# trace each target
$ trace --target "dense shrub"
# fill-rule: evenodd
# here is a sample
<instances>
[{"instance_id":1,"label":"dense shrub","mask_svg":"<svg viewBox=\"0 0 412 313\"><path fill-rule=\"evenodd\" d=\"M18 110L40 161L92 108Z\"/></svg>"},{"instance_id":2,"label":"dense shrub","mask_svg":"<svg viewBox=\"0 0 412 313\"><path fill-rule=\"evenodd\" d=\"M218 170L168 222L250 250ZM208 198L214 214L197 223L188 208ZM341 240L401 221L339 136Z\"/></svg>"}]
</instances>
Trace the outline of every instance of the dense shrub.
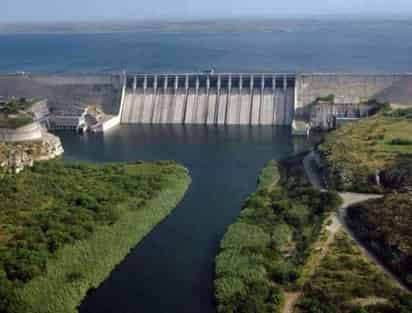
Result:
<instances>
[{"instance_id":1,"label":"dense shrub","mask_svg":"<svg viewBox=\"0 0 412 313\"><path fill-rule=\"evenodd\" d=\"M348 222L359 238L375 252L390 267L403 278L405 283L412 287L412 282L408 280L412 272L412 236L411 232L412 224L412 193L394 193L392 194L387 194L383 199L373 200L348 208Z\"/></svg>"},{"instance_id":2,"label":"dense shrub","mask_svg":"<svg viewBox=\"0 0 412 313\"><path fill-rule=\"evenodd\" d=\"M330 246L327 254L313 276L304 287L304 294L298 306L300 313L323 312L349 313L358 312L379 313L402 312L396 310L402 307L412 309L411 302L412 298L409 294L404 292L390 279L386 276L382 270L368 259L354 242L343 232L339 232L336 236L334 243ZM371 304L365 307L359 304L359 300L367 300L384 299L384 303L371 301Z\"/></svg>"},{"instance_id":3,"label":"dense shrub","mask_svg":"<svg viewBox=\"0 0 412 313\"><path fill-rule=\"evenodd\" d=\"M405 191L412 191L412 157L407 157L403 156L395 159L393 163L380 173L381 182L388 190Z\"/></svg>"},{"instance_id":4,"label":"dense shrub","mask_svg":"<svg viewBox=\"0 0 412 313\"><path fill-rule=\"evenodd\" d=\"M268 245L270 240L270 236L266 233L258 226L243 223L239 222L234 224L230 226L222 241L221 245L222 249L250 249L260 251L264 249Z\"/></svg>"},{"instance_id":5,"label":"dense shrub","mask_svg":"<svg viewBox=\"0 0 412 313\"><path fill-rule=\"evenodd\" d=\"M292 205L285 211L284 216L286 222L291 225L297 228L301 227L307 223L309 218L310 212L308 208L306 206L297 204L299 205Z\"/></svg>"},{"instance_id":6,"label":"dense shrub","mask_svg":"<svg viewBox=\"0 0 412 313\"><path fill-rule=\"evenodd\" d=\"M412 145L412 140L399 138L395 138L395 139L390 140L389 143L391 145Z\"/></svg>"},{"instance_id":7,"label":"dense shrub","mask_svg":"<svg viewBox=\"0 0 412 313\"><path fill-rule=\"evenodd\" d=\"M82 163L66 163L58 161L40 162L16 176L5 176L0 181L0 313L56 312L56 306L60 306L59 313L73 312L84 294L90 286L101 282L128 251L139 240L163 217L167 215L186 189L189 182L187 171L174 163L167 162L124 164L90 165ZM159 198L164 192L166 196L153 208L148 208L146 204ZM48 306L38 307L44 299L40 297L48 297ZM171 190L175 190L175 194L168 194ZM76 288L75 294L71 288ZM67 311L69 306L73 311Z\"/></svg>"}]
</instances>

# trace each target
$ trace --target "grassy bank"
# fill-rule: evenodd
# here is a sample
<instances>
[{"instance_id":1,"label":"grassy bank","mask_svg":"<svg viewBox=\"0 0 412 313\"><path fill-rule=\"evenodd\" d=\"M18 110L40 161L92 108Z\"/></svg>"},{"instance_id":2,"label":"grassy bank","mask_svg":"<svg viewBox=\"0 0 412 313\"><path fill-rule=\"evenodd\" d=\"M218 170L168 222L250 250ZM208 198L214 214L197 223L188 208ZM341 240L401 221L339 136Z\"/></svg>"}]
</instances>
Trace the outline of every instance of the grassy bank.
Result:
<instances>
[{"instance_id":1,"label":"grassy bank","mask_svg":"<svg viewBox=\"0 0 412 313\"><path fill-rule=\"evenodd\" d=\"M388 277L373 263L364 255L356 244L342 231L337 234L335 239L329 248L327 253L316 270L312 278L308 280L304 288L304 292L295 311L297 313L406 313L412 311L412 296L400 289L396 283Z\"/></svg>"},{"instance_id":2,"label":"grassy bank","mask_svg":"<svg viewBox=\"0 0 412 313\"><path fill-rule=\"evenodd\" d=\"M171 162L96 165L76 164L67 164L60 162L47 162L38 164L31 170L24 171L21 175L6 178L0 182L0 265L0 312L12 313L21 313L28 312L73 313L88 290L96 287L109 275L112 270L149 231L170 213L183 196L190 182L187 170Z\"/></svg>"},{"instance_id":3,"label":"grassy bank","mask_svg":"<svg viewBox=\"0 0 412 313\"><path fill-rule=\"evenodd\" d=\"M340 201L335 193L322 193L313 189L305 177L301 158L297 157L291 160L279 163L272 161L262 170L257 190L246 201L237 221L230 226L221 243L221 249L216 261L215 296L219 313L234 312L254 312L259 313L279 311L284 298L283 290L293 290L297 285L307 258L310 254L311 246L319 235L320 228L328 212L336 208Z\"/></svg>"},{"instance_id":4,"label":"grassy bank","mask_svg":"<svg viewBox=\"0 0 412 313\"><path fill-rule=\"evenodd\" d=\"M412 117L401 111L385 112L357 122L347 124L326 136L325 143L320 146L320 151L326 163L326 175L330 186L335 189L362 192L378 192L402 189L411 184L412 170Z\"/></svg>"}]
</instances>

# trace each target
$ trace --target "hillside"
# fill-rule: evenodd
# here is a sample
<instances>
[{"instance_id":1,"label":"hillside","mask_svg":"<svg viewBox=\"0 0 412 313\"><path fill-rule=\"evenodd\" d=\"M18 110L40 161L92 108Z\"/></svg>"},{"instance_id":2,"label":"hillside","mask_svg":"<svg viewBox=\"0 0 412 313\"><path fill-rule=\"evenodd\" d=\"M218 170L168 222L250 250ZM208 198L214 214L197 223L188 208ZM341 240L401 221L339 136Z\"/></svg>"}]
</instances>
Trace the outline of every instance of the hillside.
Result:
<instances>
[{"instance_id":1,"label":"hillside","mask_svg":"<svg viewBox=\"0 0 412 313\"><path fill-rule=\"evenodd\" d=\"M389 194L385 196L383 200L372 200L352 207L348 209L348 223L360 240L361 240L391 268L411 289L412 287L412 237L411 233L412 225L412 193L402 193L400 194Z\"/></svg>"},{"instance_id":2,"label":"hillside","mask_svg":"<svg viewBox=\"0 0 412 313\"><path fill-rule=\"evenodd\" d=\"M330 187L340 190L360 192L378 192L405 189L412 185L412 139L412 116L406 111L394 111L387 113L381 113L375 116L352 123L347 124L326 136L326 141L318 148L325 163L325 169L326 179Z\"/></svg>"},{"instance_id":3,"label":"hillside","mask_svg":"<svg viewBox=\"0 0 412 313\"><path fill-rule=\"evenodd\" d=\"M370 118L346 125L326 136L326 140L319 149L324 162L324 169L329 186L342 190L364 192L379 192L384 194L383 199L368 201L348 208L347 221L349 226L359 240L363 242L369 249L408 286L412 288L412 239L410 232L412 224L412 109L392 110L384 112Z\"/></svg>"},{"instance_id":4,"label":"hillside","mask_svg":"<svg viewBox=\"0 0 412 313\"><path fill-rule=\"evenodd\" d=\"M412 308L412 296L399 288L397 284L388 277L374 264L364 255L355 242L351 240L345 232L340 231L311 279L305 284L303 296L299 301L295 313L396 313L404 313L411 312Z\"/></svg>"}]
</instances>

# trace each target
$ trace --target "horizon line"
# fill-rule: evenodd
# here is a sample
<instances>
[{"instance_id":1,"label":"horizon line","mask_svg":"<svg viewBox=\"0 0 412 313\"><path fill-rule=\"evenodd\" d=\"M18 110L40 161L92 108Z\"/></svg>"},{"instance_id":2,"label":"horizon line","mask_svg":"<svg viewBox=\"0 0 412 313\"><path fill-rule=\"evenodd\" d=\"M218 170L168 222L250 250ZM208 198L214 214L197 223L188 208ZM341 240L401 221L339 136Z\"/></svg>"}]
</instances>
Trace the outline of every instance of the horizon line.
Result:
<instances>
[{"instance_id":1,"label":"horizon line","mask_svg":"<svg viewBox=\"0 0 412 313\"><path fill-rule=\"evenodd\" d=\"M322 20L334 19L341 20L354 20L364 18L369 20L384 19L381 21L390 20L402 20L412 17L412 12L393 12L389 13L385 12L373 13L356 13L343 12L339 13L312 13L294 14L272 15L250 15L228 16L201 16L179 17L157 17L151 18L139 17L135 18L131 17L95 17L74 19L58 19L54 20L44 19L30 19L10 21L0 21L0 26L11 26L35 24L44 25L72 24L79 23L83 24L106 23L187 23L223 21L237 21L241 20L257 22L260 21L305 20L317 19Z\"/></svg>"}]
</instances>

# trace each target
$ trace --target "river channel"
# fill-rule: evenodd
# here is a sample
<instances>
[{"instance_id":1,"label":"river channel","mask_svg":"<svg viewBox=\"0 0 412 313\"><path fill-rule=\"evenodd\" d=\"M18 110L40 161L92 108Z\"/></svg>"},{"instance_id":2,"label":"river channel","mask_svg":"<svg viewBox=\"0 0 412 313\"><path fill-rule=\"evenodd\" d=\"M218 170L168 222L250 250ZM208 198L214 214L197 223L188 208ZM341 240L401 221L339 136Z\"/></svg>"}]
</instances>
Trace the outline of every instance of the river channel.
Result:
<instances>
[{"instance_id":1,"label":"river channel","mask_svg":"<svg viewBox=\"0 0 412 313\"><path fill-rule=\"evenodd\" d=\"M311 146L310 139L292 137L289 128L275 127L238 127L172 126L123 126L105 135L91 135L79 136L66 134L62 136L66 160L82 160L94 162L105 162L147 160L175 160L189 169L193 182L185 197L172 214L155 228L115 269L107 280L98 288L90 292L79 308L81 313L210 313L215 312L213 300L213 286L214 258L218 250L220 241L226 229L236 218L244 200L255 188L257 176L261 168L271 159L284 159Z\"/></svg>"}]
</instances>

